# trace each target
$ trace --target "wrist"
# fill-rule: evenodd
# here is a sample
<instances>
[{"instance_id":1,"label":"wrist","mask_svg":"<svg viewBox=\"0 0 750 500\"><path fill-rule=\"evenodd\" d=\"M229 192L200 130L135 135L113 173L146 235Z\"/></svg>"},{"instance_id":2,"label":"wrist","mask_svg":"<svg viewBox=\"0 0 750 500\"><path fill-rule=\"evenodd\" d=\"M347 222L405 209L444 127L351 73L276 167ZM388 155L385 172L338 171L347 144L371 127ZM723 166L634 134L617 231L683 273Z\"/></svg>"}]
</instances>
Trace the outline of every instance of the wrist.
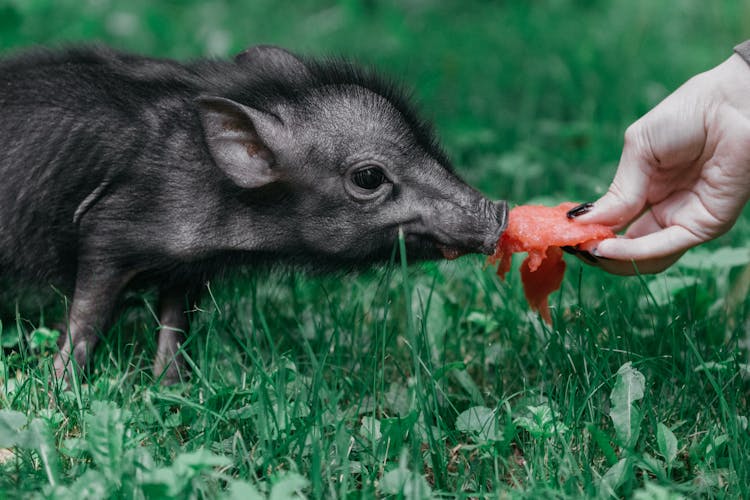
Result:
<instances>
[{"instance_id":1,"label":"wrist","mask_svg":"<svg viewBox=\"0 0 750 500\"><path fill-rule=\"evenodd\" d=\"M750 117L750 101L747 96L750 91L750 64L748 64L741 54L735 52L725 61L706 73L706 75L710 75L711 82L719 99L716 104L728 104L739 111L747 117ZM750 55L750 43L748 46L748 55Z\"/></svg>"},{"instance_id":2,"label":"wrist","mask_svg":"<svg viewBox=\"0 0 750 500\"><path fill-rule=\"evenodd\" d=\"M741 43L737 45L733 49L734 53L741 57L749 66L750 64L750 40Z\"/></svg>"}]
</instances>

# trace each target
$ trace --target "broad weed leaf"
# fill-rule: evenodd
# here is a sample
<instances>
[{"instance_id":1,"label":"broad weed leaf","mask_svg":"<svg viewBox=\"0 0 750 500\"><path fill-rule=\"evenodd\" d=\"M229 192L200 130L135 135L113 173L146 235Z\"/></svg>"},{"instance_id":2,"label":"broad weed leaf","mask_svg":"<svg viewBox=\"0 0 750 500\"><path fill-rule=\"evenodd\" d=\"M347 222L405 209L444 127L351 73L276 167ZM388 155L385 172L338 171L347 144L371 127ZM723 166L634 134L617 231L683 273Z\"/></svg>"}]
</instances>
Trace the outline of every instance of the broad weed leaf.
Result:
<instances>
[{"instance_id":1,"label":"broad weed leaf","mask_svg":"<svg viewBox=\"0 0 750 500\"><path fill-rule=\"evenodd\" d=\"M192 452L182 453L176 458L174 465L177 467L183 467L198 471L218 467L226 466L231 464L231 460L227 457L215 454L203 448L200 448Z\"/></svg>"},{"instance_id":2,"label":"broad weed leaf","mask_svg":"<svg viewBox=\"0 0 750 500\"><path fill-rule=\"evenodd\" d=\"M94 401L91 406L91 411L84 418L87 427L86 440L89 452L99 469L109 481L118 484L124 472L124 461L126 430L130 420L130 412L120 409L112 402Z\"/></svg>"},{"instance_id":3,"label":"broad weed leaf","mask_svg":"<svg viewBox=\"0 0 750 500\"><path fill-rule=\"evenodd\" d=\"M665 468L665 462L658 458L653 456L648 453L644 453L640 456L640 460L636 461L634 465L641 470L647 473L658 477L662 476L666 473Z\"/></svg>"},{"instance_id":4,"label":"broad weed leaf","mask_svg":"<svg viewBox=\"0 0 750 500\"><path fill-rule=\"evenodd\" d=\"M390 471L383 475L379 483L381 492L390 495L397 495L401 498L412 500L432 499L432 491L425 478L420 475L410 471L398 468Z\"/></svg>"},{"instance_id":5,"label":"broad weed leaf","mask_svg":"<svg viewBox=\"0 0 750 500\"><path fill-rule=\"evenodd\" d=\"M29 439L27 446L36 450L38 454L49 483L53 488L57 485L60 472L60 462L58 453L55 447L54 439L48 424L44 419L36 418L30 422L28 431Z\"/></svg>"},{"instance_id":6,"label":"broad weed leaf","mask_svg":"<svg viewBox=\"0 0 750 500\"><path fill-rule=\"evenodd\" d=\"M52 330L45 327L39 327L32 331L29 338L29 345L34 349L48 349L56 346L57 340L60 334L59 330Z\"/></svg>"},{"instance_id":7,"label":"broad weed leaf","mask_svg":"<svg viewBox=\"0 0 750 500\"><path fill-rule=\"evenodd\" d=\"M379 442L382 437L381 427L381 423L379 419L372 417L367 416L363 416L361 420L360 435L368 440L373 443Z\"/></svg>"},{"instance_id":8,"label":"broad weed leaf","mask_svg":"<svg viewBox=\"0 0 750 500\"><path fill-rule=\"evenodd\" d=\"M686 497L679 493L672 491L667 487L655 484L651 482L647 482L644 487L639 489L634 492L633 497L634 500L684 500Z\"/></svg>"},{"instance_id":9,"label":"broad weed leaf","mask_svg":"<svg viewBox=\"0 0 750 500\"><path fill-rule=\"evenodd\" d=\"M143 475L142 486L148 498L183 498L185 491L191 483L193 479L197 477L205 470L229 465L231 461L226 457L214 454L202 448L195 451L178 455L171 466L161 468L149 471Z\"/></svg>"},{"instance_id":10,"label":"broad weed leaf","mask_svg":"<svg viewBox=\"0 0 750 500\"><path fill-rule=\"evenodd\" d=\"M415 410L401 418L386 418L380 419L380 432L382 437L379 439L382 447L384 444L389 454L395 454L400 450L403 445L405 435L410 432L417 431L415 427L418 423L420 415L418 411Z\"/></svg>"},{"instance_id":11,"label":"broad weed leaf","mask_svg":"<svg viewBox=\"0 0 750 500\"><path fill-rule=\"evenodd\" d=\"M625 482L632 470L631 459L627 456L616 463L616 464L609 468L605 474L600 478L600 497L617 497L616 490Z\"/></svg>"},{"instance_id":12,"label":"broad weed leaf","mask_svg":"<svg viewBox=\"0 0 750 500\"><path fill-rule=\"evenodd\" d=\"M247 481L239 480L233 480L230 484L226 494L223 498L226 500L265 500L265 496L253 485Z\"/></svg>"},{"instance_id":13,"label":"broad weed leaf","mask_svg":"<svg viewBox=\"0 0 750 500\"><path fill-rule=\"evenodd\" d=\"M71 458L82 459L85 457L88 450L88 445L84 439L79 437L69 438L63 440L60 447L60 452L64 455Z\"/></svg>"},{"instance_id":14,"label":"broad weed leaf","mask_svg":"<svg viewBox=\"0 0 750 500\"><path fill-rule=\"evenodd\" d=\"M40 418L33 419L25 430L20 430L28 421L26 416L20 412L9 410L0 410L0 448L17 447L33 449L38 453L41 464L49 483L53 488L57 485L60 472L59 456L55 448L54 440L47 421Z\"/></svg>"},{"instance_id":15,"label":"broad weed leaf","mask_svg":"<svg viewBox=\"0 0 750 500\"><path fill-rule=\"evenodd\" d=\"M482 406L476 406L468 409L459 414L456 421L456 429L460 431L473 435L478 444L483 444L492 441L503 441L503 435L498 423L495 410Z\"/></svg>"},{"instance_id":16,"label":"broad weed leaf","mask_svg":"<svg viewBox=\"0 0 750 500\"><path fill-rule=\"evenodd\" d=\"M399 460L399 466L385 473L378 482L378 487L381 493L385 495L396 495L401 498L412 500L426 500L432 498L432 491L425 478L409 469L407 465L408 455L403 451Z\"/></svg>"},{"instance_id":17,"label":"broad weed leaf","mask_svg":"<svg viewBox=\"0 0 750 500\"><path fill-rule=\"evenodd\" d=\"M186 481L184 476L176 474L172 468L167 467L152 470L144 473L141 482L142 489L147 498L174 498L181 494L188 483L189 479Z\"/></svg>"},{"instance_id":18,"label":"broad weed leaf","mask_svg":"<svg viewBox=\"0 0 750 500\"><path fill-rule=\"evenodd\" d=\"M384 395L385 402L393 414L401 416L405 416L416 407L415 398L409 393L412 392L405 384L395 382L390 384L388 390Z\"/></svg>"},{"instance_id":19,"label":"broad weed leaf","mask_svg":"<svg viewBox=\"0 0 750 500\"><path fill-rule=\"evenodd\" d=\"M635 403L644 397L645 377L628 362L620 367L617 373L614 387L610 395L611 408L610 413L617 439L622 447L629 448L634 447L638 439L642 418L642 414L639 407Z\"/></svg>"},{"instance_id":20,"label":"broad weed leaf","mask_svg":"<svg viewBox=\"0 0 750 500\"><path fill-rule=\"evenodd\" d=\"M56 491L54 495L54 499L67 500L96 500L106 498L110 498L112 495L110 491L107 479L100 471L93 469L89 469L80 476L76 480L71 486L60 491Z\"/></svg>"},{"instance_id":21,"label":"broad weed leaf","mask_svg":"<svg viewBox=\"0 0 750 500\"><path fill-rule=\"evenodd\" d=\"M8 448L23 445L23 441L21 428L25 426L28 420L25 414L11 410L0 410L0 448Z\"/></svg>"},{"instance_id":22,"label":"broad weed leaf","mask_svg":"<svg viewBox=\"0 0 750 500\"><path fill-rule=\"evenodd\" d=\"M21 339L21 332L15 325L11 324L11 325L3 329L0 333L0 345L4 348L11 348L16 346L20 343Z\"/></svg>"},{"instance_id":23,"label":"broad weed leaf","mask_svg":"<svg viewBox=\"0 0 750 500\"><path fill-rule=\"evenodd\" d=\"M484 404L484 398L479 387L468 372L465 370L454 370L450 372L450 374L468 394L473 404L477 406L480 406Z\"/></svg>"},{"instance_id":24,"label":"broad weed leaf","mask_svg":"<svg viewBox=\"0 0 750 500\"><path fill-rule=\"evenodd\" d=\"M747 417L743 415L735 415L735 419L737 427L742 431L747 431L748 429L748 417Z\"/></svg>"},{"instance_id":25,"label":"broad weed leaf","mask_svg":"<svg viewBox=\"0 0 750 500\"><path fill-rule=\"evenodd\" d=\"M657 428L657 442L660 453L665 460L669 468L677 456L678 450L678 442L673 432L666 426L662 423L658 423Z\"/></svg>"},{"instance_id":26,"label":"broad weed leaf","mask_svg":"<svg viewBox=\"0 0 750 500\"><path fill-rule=\"evenodd\" d=\"M495 415L494 410L483 406L476 406L468 409L459 414L456 421L456 429L463 432L478 433L484 431L488 425L492 425Z\"/></svg>"},{"instance_id":27,"label":"broad weed leaf","mask_svg":"<svg viewBox=\"0 0 750 500\"><path fill-rule=\"evenodd\" d=\"M693 249L686 253L678 262L678 266L684 268L694 270L702 270L712 268L724 269L742 266L750 264L750 247L743 247L737 248L727 247L723 247L713 251L699 248Z\"/></svg>"},{"instance_id":28,"label":"broad weed leaf","mask_svg":"<svg viewBox=\"0 0 750 500\"><path fill-rule=\"evenodd\" d=\"M405 484L411 474L408 468L403 468L399 467L386 472L380 479L378 485L381 493L388 495L397 495L402 493L404 484Z\"/></svg>"},{"instance_id":29,"label":"broad weed leaf","mask_svg":"<svg viewBox=\"0 0 750 500\"><path fill-rule=\"evenodd\" d=\"M275 480L269 496L269 500L287 500L307 498L302 491L309 486L309 481L298 473L290 472Z\"/></svg>"},{"instance_id":30,"label":"broad weed leaf","mask_svg":"<svg viewBox=\"0 0 750 500\"><path fill-rule=\"evenodd\" d=\"M729 441L729 436L726 434L721 434L715 438L712 442L707 445L706 450L706 456L713 458L717 455L717 451L725 444Z\"/></svg>"},{"instance_id":31,"label":"broad weed leaf","mask_svg":"<svg viewBox=\"0 0 750 500\"><path fill-rule=\"evenodd\" d=\"M527 414L514 418L514 424L526 430L533 438L549 438L554 436L559 433L567 432L569 428L559 421L559 416L547 403L534 406L527 406Z\"/></svg>"},{"instance_id":32,"label":"broad weed leaf","mask_svg":"<svg viewBox=\"0 0 750 500\"><path fill-rule=\"evenodd\" d=\"M498 329L500 325L494 317L488 313L473 311L468 315L466 319L467 323L473 324L479 327L485 331L494 331Z\"/></svg>"}]
</instances>

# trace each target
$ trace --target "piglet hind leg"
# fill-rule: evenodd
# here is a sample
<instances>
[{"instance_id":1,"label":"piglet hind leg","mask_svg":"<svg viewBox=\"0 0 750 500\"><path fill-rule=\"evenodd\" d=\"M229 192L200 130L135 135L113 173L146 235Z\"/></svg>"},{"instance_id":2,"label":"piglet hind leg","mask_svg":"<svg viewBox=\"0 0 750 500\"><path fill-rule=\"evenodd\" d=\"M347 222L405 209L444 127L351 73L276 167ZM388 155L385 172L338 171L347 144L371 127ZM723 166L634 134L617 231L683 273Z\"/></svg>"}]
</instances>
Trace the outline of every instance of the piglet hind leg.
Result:
<instances>
[{"instance_id":1,"label":"piglet hind leg","mask_svg":"<svg viewBox=\"0 0 750 500\"><path fill-rule=\"evenodd\" d=\"M60 343L60 349L54 360L54 370L56 378L69 384L76 368L85 368L101 335L109 325L118 296L132 275L108 269L88 268L80 265L72 302L69 311L66 332Z\"/></svg>"},{"instance_id":2,"label":"piglet hind leg","mask_svg":"<svg viewBox=\"0 0 750 500\"><path fill-rule=\"evenodd\" d=\"M190 321L190 310L197 299L197 292L193 289L187 290L183 287L172 287L161 290L159 298L159 331L157 345L157 352L154 360L153 371L155 379L165 386L187 381L189 377L189 370L181 350L189 331Z\"/></svg>"}]
</instances>

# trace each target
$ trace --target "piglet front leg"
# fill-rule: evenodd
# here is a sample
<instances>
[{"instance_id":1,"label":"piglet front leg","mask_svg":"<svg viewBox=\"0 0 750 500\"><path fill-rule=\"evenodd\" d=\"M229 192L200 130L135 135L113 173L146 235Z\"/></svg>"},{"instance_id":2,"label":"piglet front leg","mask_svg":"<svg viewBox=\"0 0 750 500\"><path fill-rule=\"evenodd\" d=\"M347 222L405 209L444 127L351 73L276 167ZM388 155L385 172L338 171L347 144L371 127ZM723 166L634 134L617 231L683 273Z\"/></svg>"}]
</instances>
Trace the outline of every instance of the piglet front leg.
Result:
<instances>
[{"instance_id":1,"label":"piglet front leg","mask_svg":"<svg viewBox=\"0 0 750 500\"><path fill-rule=\"evenodd\" d=\"M54 360L54 370L56 378L69 383L76 367L85 368L102 333L106 330L109 325L115 304L120 293L131 277L132 273L120 272L107 268L101 269L97 266L90 266L80 264L72 303L70 308L65 336L60 341L60 349Z\"/></svg>"}]
</instances>

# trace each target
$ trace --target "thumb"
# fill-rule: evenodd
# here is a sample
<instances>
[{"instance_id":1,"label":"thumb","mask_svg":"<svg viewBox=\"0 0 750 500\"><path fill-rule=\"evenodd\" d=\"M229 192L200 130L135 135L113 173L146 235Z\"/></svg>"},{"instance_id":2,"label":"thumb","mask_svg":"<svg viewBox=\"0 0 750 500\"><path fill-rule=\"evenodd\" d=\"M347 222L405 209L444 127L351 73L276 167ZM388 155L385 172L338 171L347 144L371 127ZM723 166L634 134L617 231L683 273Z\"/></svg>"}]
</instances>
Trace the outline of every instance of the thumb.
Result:
<instances>
[{"instance_id":1,"label":"thumb","mask_svg":"<svg viewBox=\"0 0 750 500\"><path fill-rule=\"evenodd\" d=\"M645 206L649 177L646 173L649 168L647 162L639 152L635 142L637 141L630 140L630 134L626 132L625 146L614 178L607 192L587 209L584 209L580 215L570 214L577 220L587 223L597 223L613 227L614 231L619 231L639 216Z\"/></svg>"}]
</instances>

